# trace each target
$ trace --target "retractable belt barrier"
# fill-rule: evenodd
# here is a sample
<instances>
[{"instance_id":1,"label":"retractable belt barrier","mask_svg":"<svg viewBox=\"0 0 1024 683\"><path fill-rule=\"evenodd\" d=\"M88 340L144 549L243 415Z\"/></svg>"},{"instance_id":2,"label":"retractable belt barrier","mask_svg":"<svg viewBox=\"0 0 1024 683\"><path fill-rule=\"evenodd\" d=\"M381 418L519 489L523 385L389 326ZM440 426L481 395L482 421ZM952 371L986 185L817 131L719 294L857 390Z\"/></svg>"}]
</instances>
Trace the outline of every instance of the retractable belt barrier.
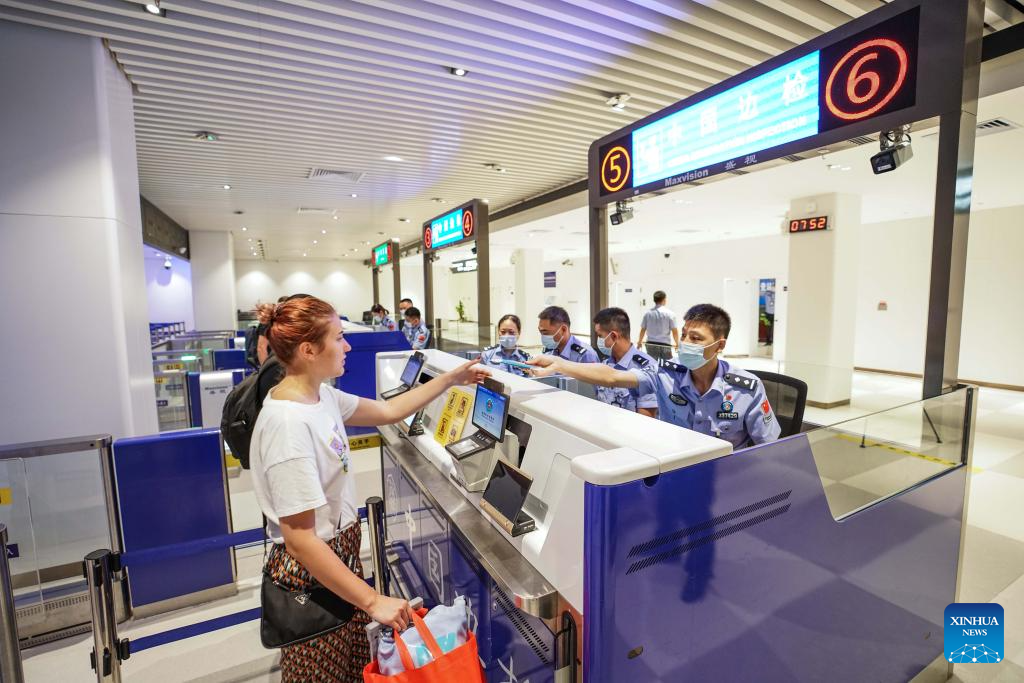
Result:
<instances>
[{"instance_id":1,"label":"retractable belt barrier","mask_svg":"<svg viewBox=\"0 0 1024 683\"><path fill-rule=\"evenodd\" d=\"M118 639L112 597L112 582L115 577L121 581L120 574L124 567L143 565L200 554L211 550L247 546L265 540L264 529L256 528L167 546L117 553L104 549L91 552L83 560L83 571L89 584L94 642L94 648L90 655L91 665L100 683L108 682L121 683L120 662L142 651L259 619L262 613L261 608L256 607L135 639ZM380 563L375 560L380 553L378 533L372 534L370 540L375 569ZM378 497L366 501L381 508L376 517L383 517L382 503ZM359 520L367 520L367 507L358 508ZM98 667L96 653L102 651ZM368 581L373 586L377 575Z\"/></svg>"}]
</instances>

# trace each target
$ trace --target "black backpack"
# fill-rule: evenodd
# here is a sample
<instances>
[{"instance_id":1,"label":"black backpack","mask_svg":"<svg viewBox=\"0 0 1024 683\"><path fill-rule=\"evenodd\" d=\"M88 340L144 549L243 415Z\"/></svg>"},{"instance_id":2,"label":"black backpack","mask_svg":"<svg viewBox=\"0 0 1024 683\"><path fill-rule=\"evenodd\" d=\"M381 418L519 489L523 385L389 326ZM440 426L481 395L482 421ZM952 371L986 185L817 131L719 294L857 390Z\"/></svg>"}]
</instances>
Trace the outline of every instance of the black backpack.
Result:
<instances>
[{"instance_id":1,"label":"black backpack","mask_svg":"<svg viewBox=\"0 0 1024 683\"><path fill-rule=\"evenodd\" d=\"M266 325L260 324L247 329L245 337L245 355L247 363L254 369L259 369L260 366L257 354L258 337L265 334Z\"/></svg>"},{"instance_id":2,"label":"black backpack","mask_svg":"<svg viewBox=\"0 0 1024 683\"><path fill-rule=\"evenodd\" d=\"M233 456L238 459L244 469L250 469L250 448L253 430L267 393L284 378L285 368L275 356L271 354L257 372L250 375L232 389L226 398L222 414L221 433Z\"/></svg>"}]
</instances>

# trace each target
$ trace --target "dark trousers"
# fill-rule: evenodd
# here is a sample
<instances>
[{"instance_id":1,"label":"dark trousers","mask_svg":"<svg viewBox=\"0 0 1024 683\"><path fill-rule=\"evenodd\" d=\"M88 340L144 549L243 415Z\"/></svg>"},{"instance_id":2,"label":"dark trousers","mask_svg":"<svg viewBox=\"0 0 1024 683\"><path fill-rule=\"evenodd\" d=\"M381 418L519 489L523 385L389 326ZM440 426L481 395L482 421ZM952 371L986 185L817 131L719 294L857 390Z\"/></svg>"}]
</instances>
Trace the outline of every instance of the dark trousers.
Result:
<instances>
[{"instance_id":1,"label":"dark trousers","mask_svg":"<svg viewBox=\"0 0 1024 683\"><path fill-rule=\"evenodd\" d=\"M665 359L666 360L670 360L673 354L671 345L648 341L645 345L646 351L648 355L657 360Z\"/></svg>"}]
</instances>

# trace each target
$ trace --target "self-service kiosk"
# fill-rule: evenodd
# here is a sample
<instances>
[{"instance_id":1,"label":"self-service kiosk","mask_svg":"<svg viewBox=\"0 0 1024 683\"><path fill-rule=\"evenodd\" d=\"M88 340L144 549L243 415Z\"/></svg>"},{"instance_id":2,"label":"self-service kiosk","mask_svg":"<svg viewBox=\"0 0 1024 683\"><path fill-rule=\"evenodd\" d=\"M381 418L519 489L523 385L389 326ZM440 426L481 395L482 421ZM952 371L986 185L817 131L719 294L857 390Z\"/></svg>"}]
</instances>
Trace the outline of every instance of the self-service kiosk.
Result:
<instances>
[{"instance_id":1,"label":"self-service kiosk","mask_svg":"<svg viewBox=\"0 0 1024 683\"><path fill-rule=\"evenodd\" d=\"M944 413L941 444L930 452L935 472L856 510L836 510L820 471L862 457L852 427L835 426L734 452L729 443L495 369L487 388L453 387L407 421L381 428L381 472L391 584L407 597L423 597L427 606L467 596L488 681L586 681L590 682L714 680L803 681L834 680L907 680L941 657L942 610L954 597L974 394L967 387L933 400L931 414ZM376 367L378 394L400 385L410 352L378 353ZM428 349L416 385L429 381L464 362L460 357ZM485 447L449 448L474 437L474 430L488 431ZM490 402L491 415L472 416L480 400ZM880 624L885 624L887 648L878 648Z\"/></svg>"}]
</instances>

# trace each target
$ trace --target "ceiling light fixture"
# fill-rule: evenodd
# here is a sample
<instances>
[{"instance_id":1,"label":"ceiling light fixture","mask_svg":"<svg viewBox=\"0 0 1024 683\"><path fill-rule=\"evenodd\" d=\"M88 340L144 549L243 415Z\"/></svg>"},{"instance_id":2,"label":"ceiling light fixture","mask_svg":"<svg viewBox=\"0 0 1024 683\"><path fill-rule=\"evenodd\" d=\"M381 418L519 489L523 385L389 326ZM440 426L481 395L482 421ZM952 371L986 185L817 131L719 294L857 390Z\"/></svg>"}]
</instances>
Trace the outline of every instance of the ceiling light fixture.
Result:
<instances>
[{"instance_id":1,"label":"ceiling light fixture","mask_svg":"<svg viewBox=\"0 0 1024 683\"><path fill-rule=\"evenodd\" d=\"M433 197L431 201L435 203L440 204L444 203L445 201L443 198L439 197Z\"/></svg>"},{"instance_id":2,"label":"ceiling light fixture","mask_svg":"<svg viewBox=\"0 0 1024 683\"><path fill-rule=\"evenodd\" d=\"M193 136L196 140L208 142L213 142L219 140L219 135L215 133L208 131L197 131Z\"/></svg>"},{"instance_id":3,"label":"ceiling light fixture","mask_svg":"<svg viewBox=\"0 0 1024 683\"><path fill-rule=\"evenodd\" d=\"M335 215L333 217L332 215L332 220L336 220L335 221L339 220L339 216Z\"/></svg>"},{"instance_id":4,"label":"ceiling light fixture","mask_svg":"<svg viewBox=\"0 0 1024 683\"><path fill-rule=\"evenodd\" d=\"M302 256L305 257L307 256L307 253L305 252L303 252Z\"/></svg>"},{"instance_id":5,"label":"ceiling light fixture","mask_svg":"<svg viewBox=\"0 0 1024 683\"><path fill-rule=\"evenodd\" d=\"M229 184L225 184L222 186L224 190L229 190L233 187Z\"/></svg>"},{"instance_id":6,"label":"ceiling light fixture","mask_svg":"<svg viewBox=\"0 0 1024 683\"><path fill-rule=\"evenodd\" d=\"M241 229L244 232L248 231L246 226L242 226Z\"/></svg>"},{"instance_id":7,"label":"ceiling light fixture","mask_svg":"<svg viewBox=\"0 0 1024 683\"><path fill-rule=\"evenodd\" d=\"M464 77L468 74L468 70L464 68L460 67L449 67L449 71L452 75L460 77Z\"/></svg>"},{"instance_id":8,"label":"ceiling light fixture","mask_svg":"<svg viewBox=\"0 0 1024 683\"><path fill-rule=\"evenodd\" d=\"M321 232L321 234L325 235L327 234L327 230L326 229L322 229Z\"/></svg>"},{"instance_id":9,"label":"ceiling light fixture","mask_svg":"<svg viewBox=\"0 0 1024 683\"><path fill-rule=\"evenodd\" d=\"M160 0L152 0L151 2L147 2L144 7L147 12L154 15L159 16L166 16L165 10L160 7Z\"/></svg>"},{"instance_id":10,"label":"ceiling light fixture","mask_svg":"<svg viewBox=\"0 0 1024 683\"><path fill-rule=\"evenodd\" d=\"M318 240L314 240L311 242L315 245L318 244Z\"/></svg>"},{"instance_id":11,"label":"ceiling light fixture","mask_svg":"<svg viewBox=\"0 0 1024 683\"><path fill-rule=\"evenodd\" d=\"M619 111L624 110L627 102L631 99L631 95L628 93L619 93L611 96L606 100L606 104L613 109Z\"/></svg>"},{"instance_id":12,"label":"ceiling light fixture","mask_svg":"<svg viewBox=\"0 0 1024 683\"><path fill-rule=\"evenodd\" d=\"M410 220L409 218L398 218L399 222L407 223L411 221Z\"/></svg>"},{"instance_id":13,"label":"ceiling light fixture","mask_svg":"<svg viewBox=\"0 0 1024 683\"><path fill-rule=\"evenodd\" d=\"M351 193L350 196L352 198L356 198L358 197L357 193Z\"/></svg>"},{"instance_id":14,"label":"ceiling light fixture","mask_svg":"<svg viewBox=\"0 0 1024 683\"><path fill-rule=\"evenodd\" d=\"M404 160L401 157L393 155L390 155L383 157L383 160L393 162L400 162Z\"/></svg>"}]
</instances>

